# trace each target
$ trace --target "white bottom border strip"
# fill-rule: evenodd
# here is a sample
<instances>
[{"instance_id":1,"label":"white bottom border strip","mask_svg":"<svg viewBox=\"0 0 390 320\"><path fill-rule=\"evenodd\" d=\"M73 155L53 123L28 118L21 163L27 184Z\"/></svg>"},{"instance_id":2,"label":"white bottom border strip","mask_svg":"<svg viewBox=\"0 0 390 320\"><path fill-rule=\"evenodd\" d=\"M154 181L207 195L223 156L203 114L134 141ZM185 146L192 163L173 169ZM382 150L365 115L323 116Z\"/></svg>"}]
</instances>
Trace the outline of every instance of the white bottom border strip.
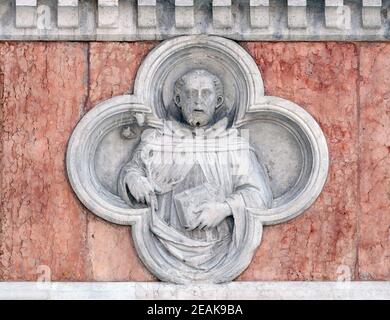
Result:
<instances>
[{"instance_id":1,"label":"white bottom border strip","mask_svg":"<svg viewBox=\"0 0 390 320\"><path fill-rule=\"evenodd\" d=\"M195 285L179 285L157 282L28 282L0 282L0 300L27 299L54 300L79 299L85 300L92 299L106 299L115 300L119 299L134 300L141 300L145 299L158 300L162 299L171 300L181 299L186 300L288 300L343 300L370 299L390 300L390 281L384 282L369 281L365 282L306 282L236 282L220 285L203 284Z\"/></svg>"}]
</instances>

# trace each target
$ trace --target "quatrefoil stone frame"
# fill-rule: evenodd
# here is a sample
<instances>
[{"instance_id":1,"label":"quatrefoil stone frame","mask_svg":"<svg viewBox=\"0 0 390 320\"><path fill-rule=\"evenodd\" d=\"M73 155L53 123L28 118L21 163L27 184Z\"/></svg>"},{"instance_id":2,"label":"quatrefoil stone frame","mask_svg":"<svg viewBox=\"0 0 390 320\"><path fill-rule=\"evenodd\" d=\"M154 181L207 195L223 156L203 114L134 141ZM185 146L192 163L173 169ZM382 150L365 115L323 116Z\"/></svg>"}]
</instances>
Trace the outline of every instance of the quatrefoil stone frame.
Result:
<instances>
[{"instance_id":1,"label":"quatrefoil stone frame","mask_svg":"<svg viewBox=\"0 0 390 320\"><path fill-rule=\"evenodd\" d=\"M196 68L206 68L220 77L225 87L226 101L227 105L234 110L234 126L239 129L248 129L255 142L266 151L264 156L270 165L269 173L275 177L275 189L278 194L271 209L264 211L249 210L255 222L247 241L253 244L260 243L263 225L270 225L285 222L301 214L312 205L322 191L328 174L329 158L326 140L320 127L310 114L293 102L278 97L266 96L260 71L250 55L239 45L231 40L214 36L183 36L164 41L146 57L137 73L134 90L134 94L117 96L102 102L96 106L81 119L70 138L67 153L67 168L69 180L74 191L83 204L96 215L113 223L132 226L132 234L137 251L142 261L152 273L162 280L178 283L193 282L187 275L173 272L165 268L163 260L155 258L149 247L145 235L149 221L149 208L131 209L115 192L115 188L107 187L111 180L115 182L117 176L108 174L102 175L101 153L110 146L106 136L111 135L119 151L130 146L122 141L125 137L118 133L126 127L155 127L163 116L165 107L172 98L171 94L174 82L188 70ZM239 257L214 274L211 281L218 283L230 281L239 275L251 262L254 252L243 249ZM105 152L103 159L112 154L112 159L105 160L105 166L117 167L124 162L115 159L114 152ZM125 160L125 152L121 157ZM112 172L119 172L114 168Z\"/></svg>"}]
</instances>

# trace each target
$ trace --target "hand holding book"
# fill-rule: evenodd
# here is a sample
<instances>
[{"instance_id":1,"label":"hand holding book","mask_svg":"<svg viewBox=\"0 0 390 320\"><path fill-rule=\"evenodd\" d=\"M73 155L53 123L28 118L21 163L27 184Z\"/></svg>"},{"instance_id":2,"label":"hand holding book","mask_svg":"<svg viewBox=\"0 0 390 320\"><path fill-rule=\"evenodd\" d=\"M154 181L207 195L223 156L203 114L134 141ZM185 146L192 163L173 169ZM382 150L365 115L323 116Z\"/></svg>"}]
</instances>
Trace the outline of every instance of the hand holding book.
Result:
<instances>
[{"instance_id":1,"label":"hand holding book","mask_svg":"<svg viewBox=\"0 0 390 320\"><path fill-rule=\"evenodd\" d=\"M200 206L193 212L197 215L194 220L194 224L190 230L197 229L206 229L213 228L217 226L225 219L232 214L231 207L225 202L209 202Z\"/></svg>"},{"instance_id":2,"label":"hand holding book","mask_svg":"<svg viewBox=\"0 0 390 320\"><path fill-rule=\"evenodd\" d=\"M225 201L225 197L222 189L208 183L203 184L175 195L174 200L178 214L179 219L183 227L184 227L188 230L201 229L206 229L214 227L221 223L224 219L232 214L230 207Z\"/></svg>"}]
</instances>

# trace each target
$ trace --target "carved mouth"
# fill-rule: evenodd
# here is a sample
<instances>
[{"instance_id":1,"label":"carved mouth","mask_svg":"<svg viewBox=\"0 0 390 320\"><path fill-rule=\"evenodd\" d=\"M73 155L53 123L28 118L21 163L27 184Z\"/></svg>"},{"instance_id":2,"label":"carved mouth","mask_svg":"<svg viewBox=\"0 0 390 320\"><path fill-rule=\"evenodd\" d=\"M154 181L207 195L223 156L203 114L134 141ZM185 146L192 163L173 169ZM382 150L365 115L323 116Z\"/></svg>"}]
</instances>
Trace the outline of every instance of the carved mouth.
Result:
<instances>
[{"instance_id":1,"label":"carved mouth","mask_svg":"<svg viewBox=\"0 0 390 320\"><path fill-rule=\"evenodd\" d=\"M205 111L201 109L194 109L194 112L197 113L204 113Z\"/></svg>"}]
</instances>

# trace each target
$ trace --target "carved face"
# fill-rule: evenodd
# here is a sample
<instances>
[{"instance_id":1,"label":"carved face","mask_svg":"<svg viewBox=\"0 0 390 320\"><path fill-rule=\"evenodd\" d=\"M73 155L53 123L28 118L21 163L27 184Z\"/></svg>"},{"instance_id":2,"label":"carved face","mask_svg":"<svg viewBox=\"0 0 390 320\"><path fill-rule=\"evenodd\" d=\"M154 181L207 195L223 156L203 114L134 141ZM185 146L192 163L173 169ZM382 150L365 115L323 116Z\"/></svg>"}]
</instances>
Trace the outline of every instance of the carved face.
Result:
<instances>
[{"instance_id":1,"label":"carved face","mask_svg":"<svg viewBox=\"0 0 390 320\"><path fill-rule=\"evenodd\" d=\"M196 127L201 127L209 125L213 122L215 111L223 104L222 87L219 78L204 70L195 70L188 73L178 80L176 85L175 100L176 105L181 108L184 120L190 125ZM220 90L216 90L219 85Z\"/></svg>"}]
</instances>

